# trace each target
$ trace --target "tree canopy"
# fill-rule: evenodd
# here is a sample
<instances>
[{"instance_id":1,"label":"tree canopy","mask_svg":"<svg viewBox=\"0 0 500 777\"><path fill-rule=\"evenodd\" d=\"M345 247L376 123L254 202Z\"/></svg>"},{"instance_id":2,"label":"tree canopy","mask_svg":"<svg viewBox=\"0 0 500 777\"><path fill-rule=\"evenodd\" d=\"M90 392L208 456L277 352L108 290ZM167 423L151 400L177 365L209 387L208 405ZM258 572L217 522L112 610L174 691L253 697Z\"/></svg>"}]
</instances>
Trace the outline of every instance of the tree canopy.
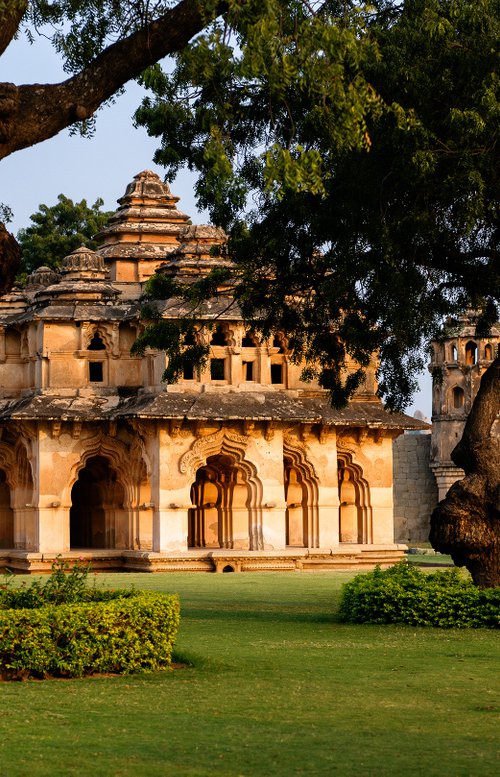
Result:
<instances>
[{"instance_id":1,"label":"tree canopy","mask_svg":"<svg viewBox=\"0 0 500 777\"><path fill-rule=\"evenodd\" d=\"M38 211L31 215L31 225L19 231L17 237L21 250L21 272L26 274L43 265L57 269L65 257L83 244L94 250L98 247L93 237L104 227L112 212L102 211L103 200L99 198L93 205L88 206L85 199L75 203L63 194L59 194L56 205L40 204Z\"/></svg>"},{"instance_id":2,"label":"tree canopy","mask_svg":"<svg viewBox=\"0 0 500 777\"><path fill-rule=\"evenodd\" d=\"M379 1L363 8L352 2L268 2L239 4L233 15L218 20L177 55L175 71L167 75L157 64L142 77L153 96L145 100L135 119L162 143L154 156L171 178L183 164L199 172L198 200L230 234L229 253L234 260L234 294L247 319L264 329L286 331L296 353L323 368L321 381L331 389L334 402L342 404L361 378L361 373L345 382L343 369L346 352L362 366L376 349L381 354L380 391L392 407L404 406L414 387L413 375L422 365L421 344L437 334L444 318L472 307L483 311L483 328L498 318L497 302L500 296L498 188L499 82L498 78L499 0L433 0Z\"/></svg>"}]
</instances>

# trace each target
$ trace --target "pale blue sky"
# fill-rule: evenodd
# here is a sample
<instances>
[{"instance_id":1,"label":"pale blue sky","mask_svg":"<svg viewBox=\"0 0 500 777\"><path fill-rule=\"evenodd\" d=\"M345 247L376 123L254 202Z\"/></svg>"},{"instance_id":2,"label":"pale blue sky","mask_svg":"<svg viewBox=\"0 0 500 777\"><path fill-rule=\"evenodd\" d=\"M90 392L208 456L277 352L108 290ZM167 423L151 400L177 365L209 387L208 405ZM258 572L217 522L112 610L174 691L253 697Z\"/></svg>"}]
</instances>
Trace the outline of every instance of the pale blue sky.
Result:
<instances>
[{"instance_id":1,"label":"pale blue sky","mask_svg":"<svg viewBox=\"0 0 500 777\"><path fill-rule=\"evenodd\" d=\"M14 232L29 224L30 216L41 204L54 205L60 192L77 201L85 198L91 204L99 197L103 197L105 209L115 210L117 198L123 194L126 186L135 174L145 169L152 169L163 178L164 170L151 162L157 142L148 136L144 129L134 129L131 117L140 103L143 91L137 84L132 82L127 85L125 93L116 99L115 104L105 108L97 114L97 129L92 139L70 136L67 130L41 144L15 153L0 162L0 202L10 205L15 215L10 227ZM59 61L45 38L39 38L33 46L22 39L13 42L0 59L0 82L29 83L57 82L66 78ZM174 194L181 197L179 207L198 223L207 223L207 213L198 213L192 189L194 178L187 172L180 174L171 187ZM407 413L413 414L416 409L422 410L427 417L431 416L431 377L425 372L420 379L420 389Z\"/></svg>"}]
</instances>

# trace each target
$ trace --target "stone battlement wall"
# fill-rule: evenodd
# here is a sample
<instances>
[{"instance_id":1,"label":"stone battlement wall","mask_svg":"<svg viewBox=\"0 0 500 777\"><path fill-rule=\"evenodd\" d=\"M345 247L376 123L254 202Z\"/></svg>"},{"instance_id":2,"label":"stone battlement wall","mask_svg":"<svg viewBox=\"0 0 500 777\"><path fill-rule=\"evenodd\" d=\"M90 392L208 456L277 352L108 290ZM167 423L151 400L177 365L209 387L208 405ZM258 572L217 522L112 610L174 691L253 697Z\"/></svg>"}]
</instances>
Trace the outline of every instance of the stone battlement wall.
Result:
<instances>
[{"instance_id":1,"label":"stone battlement wall","mask_svg":"<svg viewBox=\"0 0 500 777\"><path fill-rule=\"evenodd\" d=\"M438 492L435 479L429 465L430 459L431 435L423 433L407 434L400 435L393 443L394 501L394 519L395 541L410 544L428 541L430 516L438 500Z\"/></svg>"}]
</instances>

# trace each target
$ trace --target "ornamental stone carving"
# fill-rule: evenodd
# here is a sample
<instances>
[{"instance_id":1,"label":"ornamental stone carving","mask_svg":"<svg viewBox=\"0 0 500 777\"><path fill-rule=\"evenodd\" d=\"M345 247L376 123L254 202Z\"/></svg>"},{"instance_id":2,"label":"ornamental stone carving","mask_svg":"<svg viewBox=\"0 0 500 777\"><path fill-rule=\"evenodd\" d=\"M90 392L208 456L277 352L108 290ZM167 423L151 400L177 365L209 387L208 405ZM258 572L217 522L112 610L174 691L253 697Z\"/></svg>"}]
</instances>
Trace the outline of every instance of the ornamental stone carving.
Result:
<instances>
[{"instance_id":1,"label":"ornamental stone carving","mask_svg":"<svg viewBox=\"0 0 500 777\"><path fill-rule=\"evenodd\" d=\"M180 472L184 474L188 474L193 478L198 468L204 465L208 457L222 453L228 454L237 460L243 459L246 447L248 443L248 437L232 433L226 430L220 430L218 432L196 440L189 451L182 456L179 463Z\"/></svg>"}]
</instances>

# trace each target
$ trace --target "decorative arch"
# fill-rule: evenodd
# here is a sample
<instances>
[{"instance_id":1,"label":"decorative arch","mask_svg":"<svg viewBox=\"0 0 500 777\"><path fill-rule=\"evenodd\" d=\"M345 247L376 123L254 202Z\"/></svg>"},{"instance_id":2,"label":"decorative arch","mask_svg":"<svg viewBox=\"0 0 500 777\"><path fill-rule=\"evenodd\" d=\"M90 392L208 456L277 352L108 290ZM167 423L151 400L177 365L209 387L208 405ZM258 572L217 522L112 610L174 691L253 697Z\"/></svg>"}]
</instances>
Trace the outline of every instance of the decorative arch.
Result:
<instances>
[{"instance_id":1,"label":"decorative arch","mask_svg":"<svg viewBox=\"0 0 500 777\"><path fill-rule=\"evenodd\" d=\"M320 542L319 533L319 479L312 464L308 459L305 448L298 443L294 443L286 437L283 448L285 496L286 508L285 516L286 524L286 541L288 545L307 547L319 547Z\"/></svg>"},{"instance_id":2,"label":"decorative arch","mask_svg":"<svg viewBox=\"0 0 500 777\"><path fill-rule=\"evenodd\" d=\"M99 323L85 323L82 327L82 350L88 350L93 338L97 336L101 339L105 347L104 349L107 353L111 353L113 345L110 328Z\"/></svg>"},{"instance_id":3,"label":"decorative arch","mask_svg":"<svg viewBox=\"0 0 500 777\"><path fill-rule=\"evenodd\" d=\"M493 348L492 344L488 343L485 345L484 352L484 358L487 360L492 360L493 358Z\"/></svg>"},{"instance_id":4,"label":"decorative arch","mask_svg":"<svg viewBox=\"0 0 500 777\"><path fill-rule=\"evenodd\" d=\"M235 461L243 463L248 442L248 437L244 435L235 434L226 429L222 429L213 434L198 438L193 444L190 450L183 455L180 460L179 465L180 472L189 475L192 480L198 468L205 465L209 457L220 454L226 454L234 457Z\"/></svg>"},{"instance_id":5,"label":"decorative arch","mask_svg":"<svg viewBox=\"0 0 500 777\"><path fill-rule=\"evenodd\" d=\"M211 530L209 546L230 548L247 546L251 550L263 549L262 514L262 484L258 476L256 466L245 458L248 437L221 430L217 433L197 439L191 449L180 459L180 471L188 475L193 483L191 494L193 506L188 515L189 539L193 547L206 547L209 521L218 526ZM248 525L248 532L244 538L243 524ZM241 493L245 488L246 492L244 500Z\"/></svg>"},{"instance_id":6,"label":"decorative arch","mask_svg":"<svg viewBox=\"0 0 500 777\"><path fill-rule=\"evenodd\" d=\"M71 514L75 498L79 496L79 486L73 491L78 480L86 480L97 470L91 460L106 459L107 465L101 463L102 480L110 483L116 474L116 486L109 487L109 493L115 493L113 504L104 505L106 513L105 518L105 538L103 547L141 548L141 528L139 518L140 504L149 504L151 500L151 487L150 483L151 465L139 437L135 438L128 444L119 439L106 436L101 432L84 442L84 449L79 459L71 467L66 487L61 500L68 510L71 528ZM90 471L80 477L80 473L86 468ZM111 475L103 473L106 469L110 471ZM116 496L120 492L120 501Z\"/></svg>"},{"instance_id":7,"label":"decorative arch","mask_svg":"<svg viewBox=\"0 0 500 777\"><path fill-rule=\"evenodd\" d=\"M0 506L0 547L21 548L34 548L34 538L27 515L30 510L33 499L33 487L32 466L28 458L26 446L20 437L13 446L4 442L0 442Z\"/></svg>"},{"instance_id":8,"label":"decorative arch","mask_svg":"<svg viewBox=\"0 0 500 777\"><path fill-rule=\"evenodd\" d=\"M341 543L346 542L360 544L370 544L373 540L373 520L369 486L368 481L364 478L361 466L353 462L353 454L344 450L339 450L337 454L339 482L339 499L340 503L339 516L339 539Z\"/></svg>"},{"instance_id":9,"label":"decorative arch","mask_svg":"<svg viewBox=\"0 0 500 777\"><path fill-rule=\"evenodd\" d=\"M465 346L465 364L468 366L474 366L477 362L477 355L478 351L477 344L473 341L468 341Z\"/></svg>"},{"instance_id":10,"label":"decorative arch","mask_svg":"<svg viewBox=\"0 0 500 777\"><path fill-rule=\"evenodd\" d=\"M465 393L462 387L458 386L454 386L451 390L451 406L453 410L463 409L465 402Z\"/></svg>"}]
</instances>

